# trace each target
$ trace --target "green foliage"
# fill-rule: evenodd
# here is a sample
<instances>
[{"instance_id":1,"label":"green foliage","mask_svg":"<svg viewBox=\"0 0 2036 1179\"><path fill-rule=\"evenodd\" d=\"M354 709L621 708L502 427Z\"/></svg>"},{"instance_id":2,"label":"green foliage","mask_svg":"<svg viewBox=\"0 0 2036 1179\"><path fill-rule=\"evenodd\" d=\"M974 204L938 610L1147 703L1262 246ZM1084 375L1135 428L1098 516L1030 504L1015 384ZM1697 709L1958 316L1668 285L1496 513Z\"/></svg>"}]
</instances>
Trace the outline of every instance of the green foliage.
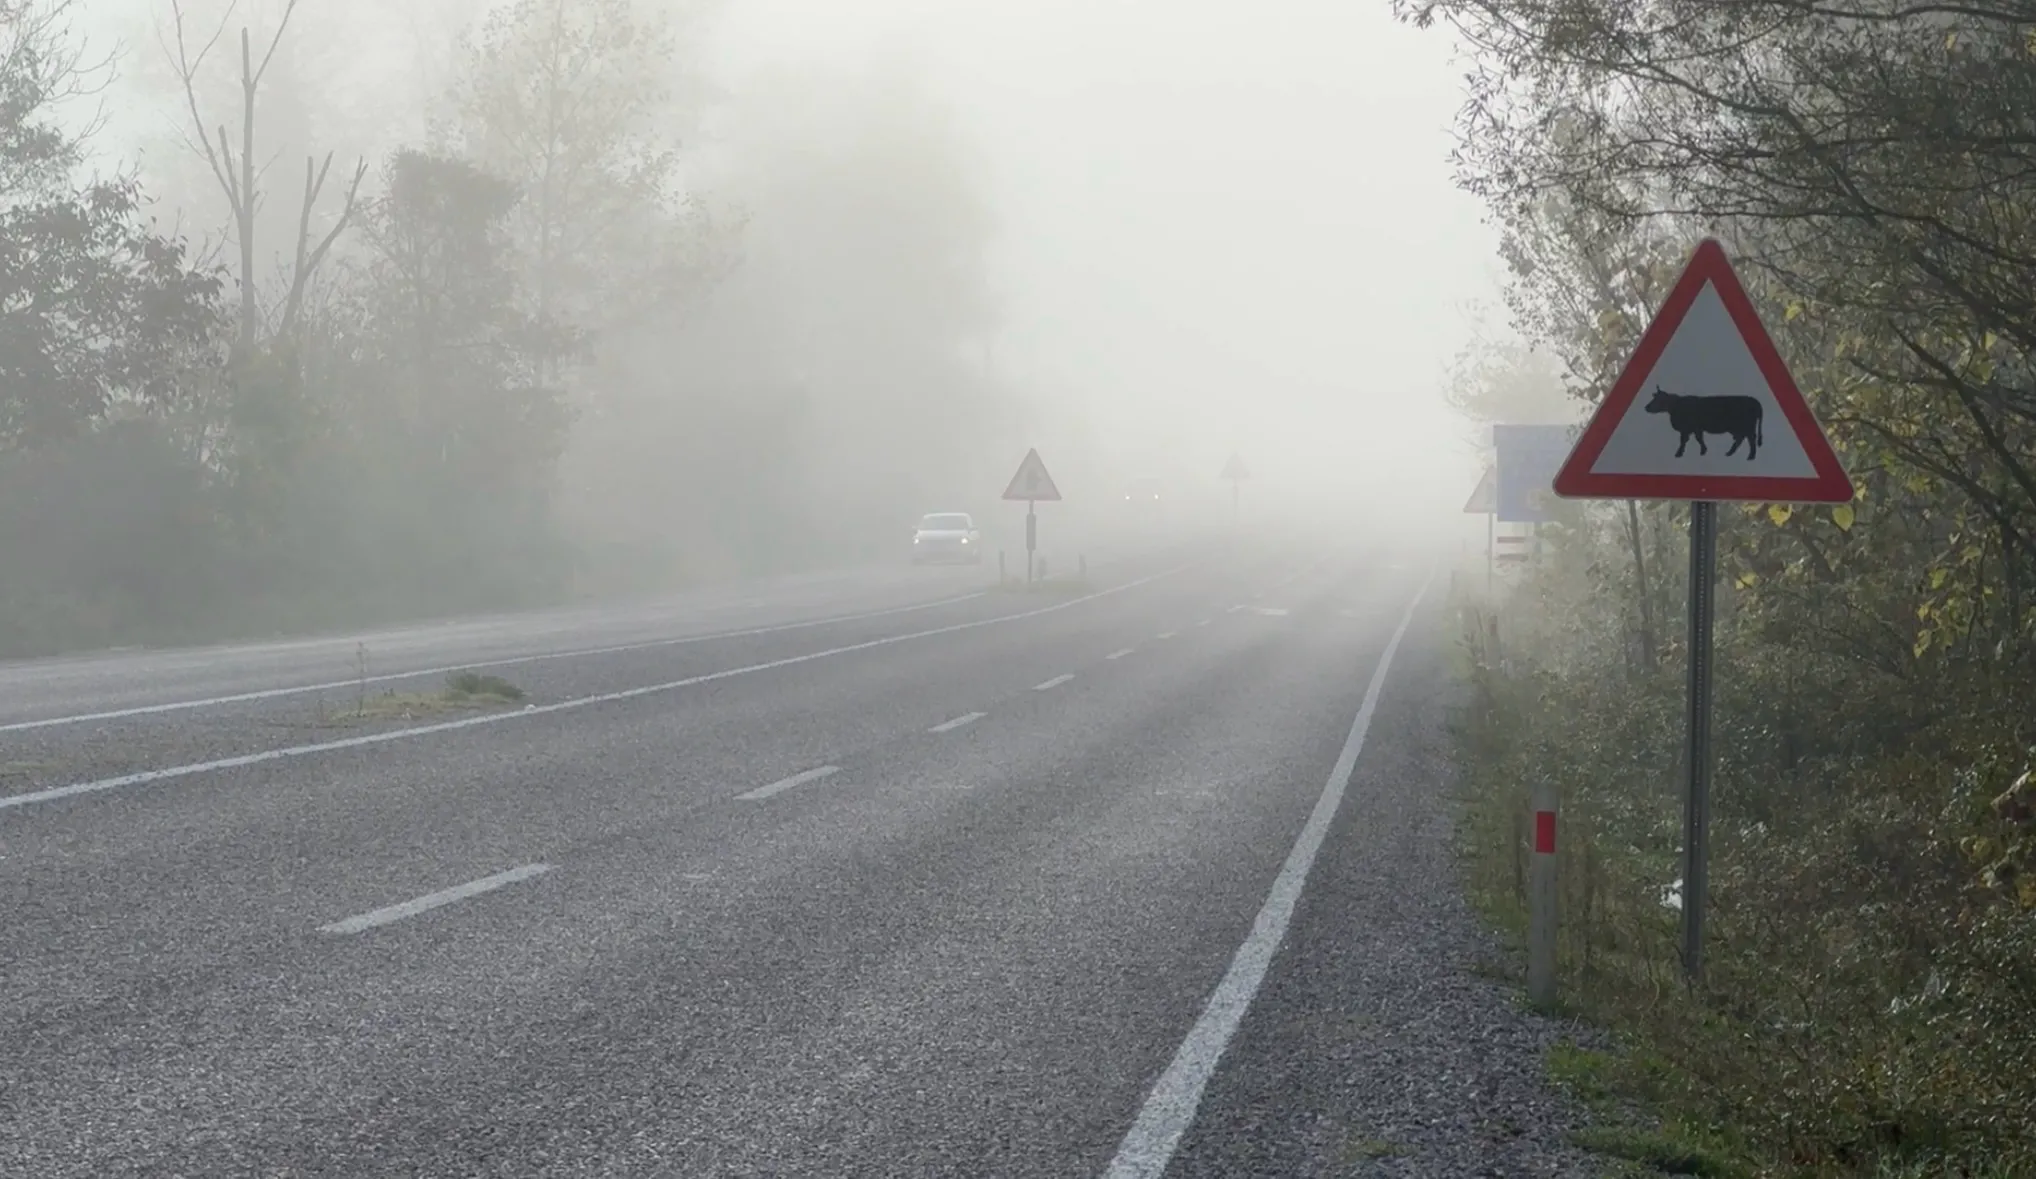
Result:
<instances>
[{"instance_id":1,"label":"green foliage","mask_svg":"<svg viewBox=\"0 0 2036 1179\"><path fill-rule=\"evenodd\" d=\"M219 279L188 267L182 244L153 234L138 224L139 197L132 184L119 182L33 202L0 207L0 448L34 446L75 436L117 403L163 404L176 399L184 376L208 363L208 345L219 324Z\"/></svg>"}]
</instances>

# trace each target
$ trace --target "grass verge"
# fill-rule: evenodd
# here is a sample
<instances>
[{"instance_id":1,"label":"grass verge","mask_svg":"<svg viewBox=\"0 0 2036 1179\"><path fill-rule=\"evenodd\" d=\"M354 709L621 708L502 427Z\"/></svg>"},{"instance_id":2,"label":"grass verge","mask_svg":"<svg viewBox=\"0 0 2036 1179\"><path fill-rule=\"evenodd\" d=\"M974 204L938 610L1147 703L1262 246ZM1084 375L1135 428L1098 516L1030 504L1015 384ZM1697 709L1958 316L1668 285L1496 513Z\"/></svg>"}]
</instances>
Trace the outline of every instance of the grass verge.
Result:
<instances>
[{"instance_id":1,"label":"grass verge","mask_svg":"<svg viewBox=\"0 0 2036 1179\"><path fill-rule=\"evenodd\" d=\"M449 673L442 689L429 693L404 693L393 691L359 695L337 714L327 714L326 719L331 723L389 720L405 721L512 706L525 700L525 691L502 677L467 671Z\"/></svg>"}]
</instances>

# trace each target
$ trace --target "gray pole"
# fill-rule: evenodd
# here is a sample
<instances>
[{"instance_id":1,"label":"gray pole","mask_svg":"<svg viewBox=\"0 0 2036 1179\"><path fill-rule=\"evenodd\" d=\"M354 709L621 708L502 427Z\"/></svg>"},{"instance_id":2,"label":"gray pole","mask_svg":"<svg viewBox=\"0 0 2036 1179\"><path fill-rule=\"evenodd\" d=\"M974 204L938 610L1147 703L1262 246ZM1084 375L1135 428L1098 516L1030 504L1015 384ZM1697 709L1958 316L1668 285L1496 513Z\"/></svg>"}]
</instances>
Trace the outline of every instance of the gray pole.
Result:
<instances>
[{"instance_id":1,"label":"gray pole","mask_svg":"<svg viewBox=\"0 0 2036 1179\"><path fill-rule=\"evenodd\" d=\"M1496 510L1487 513L1488 528L1487 533L1487 591L1488 595L1492 592L1494 582Z\"/></svg>"},{"instance_id":2,"label":"gray pole","mask_svg":"<svg viewBox=\"0 0 2036 1179\"><path fill-rule=\"evenodd\" d=\"M1027 584L1032 584L1034 577L1034 553L1036 545L1036 526L1035 501L1028 500L1028 512L1026 520Z\"/></svg>"},{"instance_id":3,"label":"gray pole","mask_svg":"<svg viewBox=\"0 0 2036 1179\"><path fill-rule=\"evenodd\" d=\"M1688 658L1688 714L1685 759L1687 771L1682 898L1683 928L1683 963L1686 980L1693 985L1701 980L1703 925L1707 896L1708 828L1710 813L1713 624L1716 553L1716 503L1703 501L1691 503Z\"/></svg>"}]
</instances>

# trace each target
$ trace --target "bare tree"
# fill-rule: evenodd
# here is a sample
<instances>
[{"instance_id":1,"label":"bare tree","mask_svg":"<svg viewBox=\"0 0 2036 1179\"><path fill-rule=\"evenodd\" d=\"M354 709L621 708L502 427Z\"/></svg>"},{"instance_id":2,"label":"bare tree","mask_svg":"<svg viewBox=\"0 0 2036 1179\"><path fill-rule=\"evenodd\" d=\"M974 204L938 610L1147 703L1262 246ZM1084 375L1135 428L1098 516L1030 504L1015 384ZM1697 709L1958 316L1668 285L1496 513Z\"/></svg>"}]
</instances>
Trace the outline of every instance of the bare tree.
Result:
<instances>
[{"instance_id":1,"label":"bare tree","mask_svg":"<svg viewBox=\"0 0 2036 1179\"><path fill-rule=\"evenodd\" d=\"M171 0L175 47L164 47L172 55L196 136L186 142L206 160L230 207L239 255L240 300L236 352L245 357L261 339L261 317L256 289L256 219L264 195L260 187L264 168L255 164L257 114L259 90L299 4L297 0L286 0L280 20L258 64L254 58L249 31L244 25L240 33L241 118L238 150L231 142L225 122L215 124L210 132L197 95L197 78L206 58L222 39L234 10L231 4L211 36L192 52L182 0ZM368 169L365 158L358 161L344 196L340 212L324 236L312 244L312 213L328 179L333 156L329 151L322 160L306 156L305 181L291 269L279 334L287 336L295 333L304 305L305 290L332 247L360 209L360 189Z\"/></svg>"}]
</instances>

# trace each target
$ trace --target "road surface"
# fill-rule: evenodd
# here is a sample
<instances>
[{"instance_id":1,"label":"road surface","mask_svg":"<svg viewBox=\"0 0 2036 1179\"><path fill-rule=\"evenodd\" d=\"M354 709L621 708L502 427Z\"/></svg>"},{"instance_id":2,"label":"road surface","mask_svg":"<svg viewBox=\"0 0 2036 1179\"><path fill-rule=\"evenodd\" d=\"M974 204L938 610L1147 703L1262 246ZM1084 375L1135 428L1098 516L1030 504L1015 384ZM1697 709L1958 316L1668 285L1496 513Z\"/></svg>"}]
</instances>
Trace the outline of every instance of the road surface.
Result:
<instances>
[{"instance_id":1,"label":"road surface","mask_svg":"<svg viewBox=\"0 0 2036 1179\"><path fill-rule=\"evenodd\" d=\"M419 667L496 658L529 698L502 711L348 714L346 689L275 693L327 676L318 644L27 665L63 691L37 702L33 676L0 675L8 731L0 761L0 986L0 1172L9 1175L1177 1176L1561 1174L1530 1076L1537 1043L1471 969L1478 947L1450 898L1439 746L1441 597L1419 555L1236 538L1117 561L1080 592L1019 595L938 584L794 592L754 627L729 627L742 603L689 601L656 619L422 629L383 658Z\"/></svg>"}]
</instances>

